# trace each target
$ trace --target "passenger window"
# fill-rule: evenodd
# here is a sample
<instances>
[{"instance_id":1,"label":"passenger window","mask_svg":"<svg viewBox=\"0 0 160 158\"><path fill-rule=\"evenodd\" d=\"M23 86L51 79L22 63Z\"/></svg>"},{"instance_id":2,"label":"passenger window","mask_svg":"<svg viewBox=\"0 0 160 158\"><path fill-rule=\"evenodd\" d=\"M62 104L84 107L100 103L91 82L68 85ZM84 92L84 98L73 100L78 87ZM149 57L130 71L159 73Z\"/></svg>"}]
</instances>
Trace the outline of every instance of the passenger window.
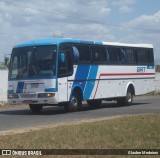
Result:
<instances>
[{"instance_id":1,"label":"passenger window","mask_svg":"<svg viewBox=\"0 0 160 158\"><path fill-rule=\"evenodd\" d=\"M80 53L79 52L78 48L75 46L72 47L73 53L73 60L74 64L78 64L79 60Z\"/></svg>"},{"instance_id":2,"label":"passenger window","mask_svg":"<svg viewBox=\"0 0 160 158\"><path fill-rule=\"evenodd\" d=\"M109 64L119 64L119 58L117 49L113 47L109 47L108 49L109 57Z\"/></svg>"},{"instance_id":3,"label":"passenger window","mask_svg":"<svg viewBox=\"0 0 160 158\"><path fill-rule=\"evenodd\" d=\"M87 64L91 62L91 54L89 46L85 45L77 45L76 47L79 52L79 63Z\"/></svg>"},{"instance_id":4,"label":"passenger window","mask_svg":"<svg viewBox=\"0 0 160 158\"><path fill-rule=\"evenodd\" d=\"M126 62L126 50L123 48L118 48L118 58L119 64L125 64Z\"/></svg>"},{"instance_id":5,"label":"passenger window","mask_svg":"<svg viewBox=\"0 0 160 158\"><path fill-rule=\"evenodd\" d=\"M154 65L154 58L153 51L154 50L150 49L148 51L148 64L150 65Z\"/></svg>"},{"instance_id":6,"label":"passenger window","mask_svg":"<svg viewBox=\"0 0 160 158\"><path fill-rule=\"evenodd\" d=\"M142 49L138 49L136 52L137 59L136 57L137 64L142 65L147 65L148 63L147 59L148 61L148 54L146 50Z\"/></svg>"},{"instance_id":7,"label":"passenger window","mask_svg":"<svg viewBox=\"0 0 160 158\"><path fill-rule=\"evenodd\" d=\"M131 65L135 63L134 58L134 50L132 49L127 48L126 51L126 64L130 64Z\"/></svg>"},{"instance_id":8,"label":"passenger window","mask_svg":"<svg viewBox=\"0 0 160 158\"><path fill-rule=\"evenodd\" d=\"M102 64L107 63L107 52L105 48L100 46L96 46L92 47L92 53L93 63L97 63Z\"/></svg>"}]
</instances>

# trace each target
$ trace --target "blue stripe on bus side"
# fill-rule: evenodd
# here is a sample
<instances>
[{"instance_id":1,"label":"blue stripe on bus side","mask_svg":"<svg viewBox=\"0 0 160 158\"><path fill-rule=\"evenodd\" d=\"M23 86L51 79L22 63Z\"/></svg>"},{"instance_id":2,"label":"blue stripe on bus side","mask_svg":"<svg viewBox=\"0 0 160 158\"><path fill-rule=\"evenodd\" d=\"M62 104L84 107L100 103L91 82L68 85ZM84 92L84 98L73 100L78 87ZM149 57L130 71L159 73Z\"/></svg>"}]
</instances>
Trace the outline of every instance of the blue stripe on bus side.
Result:
<instances>
[{"instance_id":1,"label":"blue stripe on bus side","mask_svg":"<svg viewBox=\"0 0 160 158\"><path fill-rule=\"evenodd\" d=\"M95 81L97 75L98 69L98 65L93 65L92 67L91 65L90 71L88 76L88 80L94 80L92 81L87 81L84 93L84 98L83 99L85 100L89 100L90 98L90 96L93 90L95 83L96 79Z\"/></svg>"},{"instance_id":2,"label":"blue stripe on bus side","mask_svg":"<svg viewBox=\"0 0 160 158\"><path fill-rule=\"evenodd\" d=\"M57 88L45 88L45 92L57 92Z\"/></svg>"},{"instance_id":3,"label":"blue stripe on bus side","mask_svg":"<svg viewBox=\"0 0 160 158\"><path fill-rule=\"evenodd\" d=\"M75 76L74 82L72 86L72 90L73 92L74 88L78 86L79 87L80 87L84 95L84 89L86 85L86 81L87 83L86 79L87 79L90 68L90 65L79 65L77 68L77 70ZM70 100L71 98L72 93L71 91ZM81 82L80 80L85 80Z\"/></svg>"},{"instance_id":4,"label":"blue stripe on bus side","mask_svg":"<svg viewBox=\"0 0 160 158\"><path fill-rule=\"evenodd\" d=\"M18 82L16 93L23 93L24 86L24 82Z\"/></svg>"}]
</instances>

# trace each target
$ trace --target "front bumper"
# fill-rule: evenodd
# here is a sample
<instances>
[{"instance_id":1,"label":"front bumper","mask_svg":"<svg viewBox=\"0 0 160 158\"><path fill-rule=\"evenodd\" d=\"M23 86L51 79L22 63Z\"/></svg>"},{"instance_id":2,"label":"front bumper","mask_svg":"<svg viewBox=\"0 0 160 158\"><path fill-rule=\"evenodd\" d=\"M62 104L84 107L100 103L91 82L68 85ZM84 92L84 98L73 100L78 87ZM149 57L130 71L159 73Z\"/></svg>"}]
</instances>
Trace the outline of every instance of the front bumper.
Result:
<instances>
[{"instance_id":1,"label":"front bumper","mask_svg":"<svg viewBox=\"0 0 160 158\"><path fill-rule=\"evenodd\" d=\"M43 95L40 97L38 97L40 93L22 93L18 94L13 94L13 99L11 94L8 94L8 103L11 104L57 104L59 103L58 94L56 93L46 93L45 92L46 96L44 95ZM46 95L48 94L49 94L51 95ZM18 97L15 97L16 96Z\"/></svg>"}]
</instances>

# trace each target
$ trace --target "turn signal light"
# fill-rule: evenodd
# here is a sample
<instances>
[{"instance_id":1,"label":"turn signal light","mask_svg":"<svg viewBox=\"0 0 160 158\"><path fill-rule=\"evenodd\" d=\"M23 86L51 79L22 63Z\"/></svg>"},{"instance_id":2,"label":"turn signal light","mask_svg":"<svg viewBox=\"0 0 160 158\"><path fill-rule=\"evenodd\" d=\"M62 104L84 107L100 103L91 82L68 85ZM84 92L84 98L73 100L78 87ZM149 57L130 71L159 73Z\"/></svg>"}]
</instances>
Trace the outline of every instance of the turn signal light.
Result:
<instances>
[{"instance_id":1,"label":"turn signal light","mask_svg":"<svg viewBox=\"0 0 160 158\"><path fill-rule=\"evenodd\" d=\"M19 98L18 94L14 93L15 94L8 94L8 99L18 99Z\"/></svg>"},{"instance_id":2,"label":"turn signal light","mask_svg":"<svg viewBox=\"0 0 160 158\"><path fill-rule=\"evenodd\" d=\"M54 97L55 95L55 93L39 93L38 96L38 98L45 98Z\"/></svg>"}]
</instances>

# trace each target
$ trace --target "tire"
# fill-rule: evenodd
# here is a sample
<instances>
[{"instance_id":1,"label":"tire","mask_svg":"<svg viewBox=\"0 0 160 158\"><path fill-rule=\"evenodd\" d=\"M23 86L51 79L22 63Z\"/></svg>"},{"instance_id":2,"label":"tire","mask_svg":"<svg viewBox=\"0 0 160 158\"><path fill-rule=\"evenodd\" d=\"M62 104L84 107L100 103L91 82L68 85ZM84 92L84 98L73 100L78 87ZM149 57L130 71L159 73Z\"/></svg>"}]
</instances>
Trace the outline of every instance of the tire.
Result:
<instances>
[{"instance_id":1,"label":"tire","mask_svg":"<svg viewBox=\"0 0 160 158\"><path fill-rule=\"evenodd\" d=\"M96 107L100 106L102 102L102 100L88 100L87 102L89 106Z\"/></svg>"},{"instance_id":2,"label":"tire","mask_svg":"<svg viewBox=\"0 0 160 158\"><path fill-rule=\"evenodd\" d=\"M131 88L130 87L127 91L127 94L125 100L127 106L134 104L133 103L133 92Z\"/></svg>"},{"instance_id":3,"label":"tire","mask_svg":"<svg viewBox=\"0 0 160 158\"><path fill-rule=\"evenodd\" d=\"M120 106L124 106L125 104L125 100L124 102L125 98L126 97L121 97L123 98L118 98L117 100L117 104Z\"/></svg>"},{"instance_id":4,"label":"tire","mask_svg":"<svg viewBox=\"0 0 160 158\"><path fill-rule=\"evenodd\" d=\"M40 113L42 111L43 107L43 105L29 104L29 105L31 112L36 113Z\"/></svg>"},{"instance_id":5,"label":"tire","mask_svg":"<svg viewBox=\"0 0 160 158\"><path fill-rule=\"evenodd\" d=\"M79 97L78 93L74 92L73 93L70 100L66 105L65 103L65 108L67 112L74 112L80 110L82 105L82 100L80 96Z\"/></svg>"},{"instance_id":6,"label":"tire","mask_svg":"<svg viewBox=\"0 0 160 158\"><path fill-rule=\"evenodd\" d=\"M128 106L132 105L133 101L133 92L131 88L128 88L127 92L126 97L118 98L117 100L117 104L121 106Z\"/></svg>"}]
</instances>

